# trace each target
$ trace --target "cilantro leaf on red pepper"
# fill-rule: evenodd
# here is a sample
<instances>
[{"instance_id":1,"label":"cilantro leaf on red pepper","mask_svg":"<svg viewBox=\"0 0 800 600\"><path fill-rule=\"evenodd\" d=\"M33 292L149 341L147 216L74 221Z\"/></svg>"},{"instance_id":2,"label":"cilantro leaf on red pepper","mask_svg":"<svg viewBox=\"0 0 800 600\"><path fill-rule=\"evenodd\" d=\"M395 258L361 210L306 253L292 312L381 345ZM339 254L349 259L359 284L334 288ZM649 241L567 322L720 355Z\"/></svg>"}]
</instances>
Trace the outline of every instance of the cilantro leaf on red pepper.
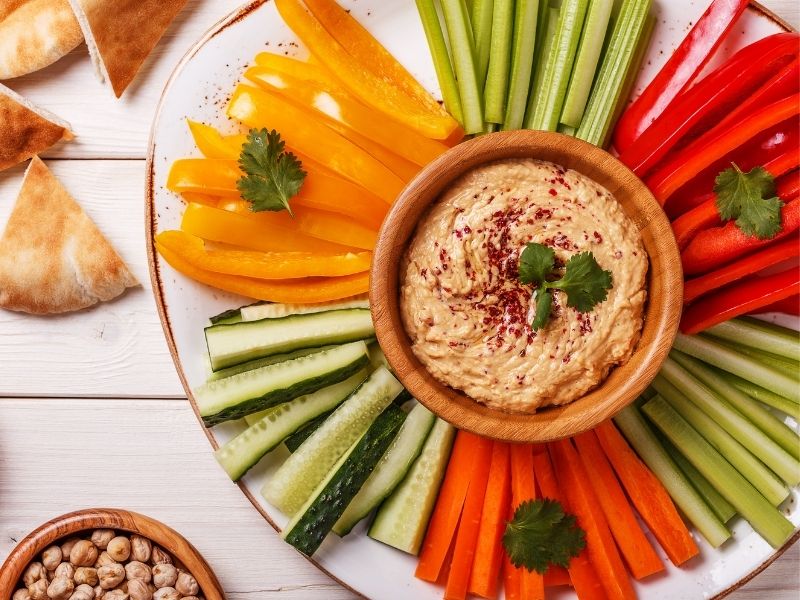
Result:
<instances>
[{"instance_id":1,"label":"cilantro leaf on red pepper","mask_svg":"<svg viewBox=\"0 0 800 600\"><path fill-rule=\"evenodd\" d=\"M716 178L714 190L717 197L716 205L722 220L735 219L736 226L746 234L763 240L773 238L781 230L781 209L783 202L777 197L774 177L762 167L758 166L745 174L734 162L731 167L721 172Z\"/></svg>"}]
</instances>

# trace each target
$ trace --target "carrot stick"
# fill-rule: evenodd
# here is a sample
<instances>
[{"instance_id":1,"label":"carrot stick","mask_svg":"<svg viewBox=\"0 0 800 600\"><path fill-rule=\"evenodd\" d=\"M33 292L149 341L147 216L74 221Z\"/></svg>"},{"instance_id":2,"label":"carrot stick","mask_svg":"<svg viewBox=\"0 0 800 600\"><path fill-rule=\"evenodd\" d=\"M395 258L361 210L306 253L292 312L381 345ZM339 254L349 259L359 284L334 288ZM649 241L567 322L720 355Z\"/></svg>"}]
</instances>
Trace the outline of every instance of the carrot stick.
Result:
<instances>
[{"instance_id":1,"label":"carrot stick","mask_svg":"<svg viewBox=\"0 0 800 600\"><path fill-rule=\"evenodd\" d=\"M494 445L490 440L481 440L486 442L481 444L474 458L468 489L456 536L454 551L447 580L444 597L447 600L466 600L473 562L476 556L476 549L482 516L482 511L487 491L487 482L489 477Z\"/></svg>"},{"instance_id":2,"label":"carrot stick","mask_svg":"<svg viewBox=\"0 0 800 600\"><path fill-rule=\"evenodd\" d=\"M522 570L514 566L505 552L503 555L503 576L505 596L505 600L520 600L521 596L521 580ZM509 519L513 518L513 512L509 515Z\"/></svg>"},{"instance_id":3,"label":"carrot stick","mask_svg":"<svg viewBox=\"0 0 800 600\"><path fill-rule=\"evenodd\" d=\"M568 571L571 582L579 599L603 600L607 598L605 591L596 571L589 560L588 549L584 549L578 556L571 559ZM540 453L535 453L533 458L536 481L544 497L560 501L565 511L571 513L573 512L569 504L560 492L555 473L546 450ZM547 587L547 574L545 574L545 584Z\"/></svg>"},{"instance_id":4,"label":"carrot stick","mask_svg":"<svg viewBox=\"0 0 800 600\"><path fill-rule=\"evenodd\" d=\"M496 441L493 446L489 475L483 507L476 551L469 583L469 592L482 597L492 599L496 597L503 556L502 536L504 531L508 512L511 506L510 448L508 444Z\"/></svg>"},{"instance_id":5,"label":"carrot stick","mask_svg":"<svg viewBox=\"0 0 800 600\"><path fill-rule=\"evenodd\" d=\"M599 500L600 506L607 519L614 538L631 572L637 580L664 570L664 565L642 530L619 482L594 432L589 431L573 438L586 471L589 477L589 482Z\"/></svg>"},{"instance_id":6,"label":"carrot stick","mask_svg":"<svg viewBox=\"0 0 800 600\"><path fill-rule=\"evenodd\" d=\"M490 441L465 431L459 431L457 435L443 483L428 528L415 574L416 577L433 583L438 580L449 549L453 540L466 498L475 460L483 448L491 445Z\"/></svg>"},{"instance_id":7,"label":"carrot stick","mask_svg":"<svg viewBox=\"0 0 800 600\"><path fill-rule=\"evenodd\" d=\"M611 421L606 421L596 428L595 432L602 447L633 504L674 565L679 565L699 554L699 550L670 497L666 490L658 479L636 455L622 435Z\"/></svg>"},{"instance_id":8,"label":"carrot stick","mask_svg":"<svg viewBox=\"0 0 800 600\"><path fill-rule=\"evenodd\" d=\"M511 474L512 506L514 511L523 501L535 499L535 484L533 464L533 455L532 446L525 444L516 444L511 446ZM534 570L530 571L524 568L520 568L520 596L525 600L544 600L544 584L542 575Z\"/></svg>"},{"instance_id":9,"label":"carrot stick","mask_svg":"<svg viewBox=\"0 0 800 600\"><path fill-rule=\"evenodd\" d=\"M576 515L579 525L586 533L587 548L590 559L598 574L609 599L635 599L636 595L630 579L616 546L607 522L596 497L588 483L588 478L576 450L569 440L560 440L549 444L549 451L557 474L560 487L568 501L572 512Z\"/></svg>"},{"instance_id":10,"label":"carrot stick","mask_svg":"<svg viewBox=\"0 0 800 600\"><path fill-rule=\"evenodd\" d=\"M572 585L569 573L566 569L557 565L551 565L543 576L545 587L552 587Z\"/></svg>"}]
</instances>

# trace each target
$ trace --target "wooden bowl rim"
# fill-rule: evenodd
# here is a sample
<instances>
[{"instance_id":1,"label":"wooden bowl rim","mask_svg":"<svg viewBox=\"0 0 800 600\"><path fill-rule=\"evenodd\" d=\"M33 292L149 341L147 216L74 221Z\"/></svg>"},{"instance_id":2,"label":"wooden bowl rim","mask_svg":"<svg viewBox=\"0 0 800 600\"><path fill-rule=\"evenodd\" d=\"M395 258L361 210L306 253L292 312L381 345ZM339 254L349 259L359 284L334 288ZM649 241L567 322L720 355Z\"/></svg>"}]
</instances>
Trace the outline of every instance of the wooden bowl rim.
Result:
<instances>
[{"instance_id":1,"label":"wooden bowl rim","mask_svg":"<svg viewBox=\"0 0 800 600\"><path fill-rule=\"evenodd\" d=\"M514 442L543 442L578 434L594 427L632 402L649 384L667 355L677 333L682 305L682 272L679 251L666 216L651 192L626 166L604 150L576 138L552 132L522 130L483 135L455 146L423 169L403 190L382 225L374 252L370 281L370 300L377 338L397 376L411 394L439 416L456 426L490 438ZM647 317L641 333L642 340L653 340L643 345L641 339L627 363L614 369L601 385L570 404L547 408L532 414L508 413L487 407L436 381L410 350L410 340L403 327L397 327L399 311L397 264L393 264L394 256L400 256L413 236L418 219L448 185L472 168L494 161L523 156L560 163L552 155L569 152L568 162L586 164L585 171L595 170L589 177L608 187L618 188L638 210L636 215L626 212L640 227L649 259ZM659 266L660 277L653 277L654 266ZM613 375L617 371L630 376ZM649 244L645 236L653 237Z\"/></svg>"},{"instance_id":2,"label":"wooden bowl rim","mask_svg":"<svg viewBox=\"0 0 800 600\"><path fill-rule=\"evenodd\" d=\"M214 572L196 548L180 533L163 523L145 515L128 510L108 508L90 508L67 513L49 520L32 531L14 547L0 568L0 588L5 598L10 599L25 569L42 551L59 540L63 540L80 532L96 529L110 529L141 535L161 547L182 564L197 581L203 596L208 600L224 600L225 595Z\"/></svg>"}]
</instances>

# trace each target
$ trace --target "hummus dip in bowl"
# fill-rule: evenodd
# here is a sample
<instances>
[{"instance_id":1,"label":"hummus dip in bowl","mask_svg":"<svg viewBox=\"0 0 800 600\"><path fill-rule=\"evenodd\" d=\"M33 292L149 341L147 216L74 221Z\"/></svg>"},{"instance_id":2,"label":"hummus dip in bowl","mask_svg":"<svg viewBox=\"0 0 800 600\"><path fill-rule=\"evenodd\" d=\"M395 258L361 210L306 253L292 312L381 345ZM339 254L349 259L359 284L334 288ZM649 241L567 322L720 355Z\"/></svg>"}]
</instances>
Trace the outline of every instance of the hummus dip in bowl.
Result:
<instances>
[{"instance_id":1,"label":"hummus dip in bowl","mask_svg":"<svg viewBox=\"0 0 800 600\"><path fill-rule=\"evenodd\" d=\"M539 442L570 436L594 427L634 400L653 379L671 346L679 323L682 300L682 275L678 250L666 216L645 185L609 153L579 140L551 132L515 131L481 136L453 148L422 171L401 194L382 226L374 256L370 295L377 336L389 363L408 390L429 408L458 427L501 440ZM541 285L520 279L520 256L529 244L537 246L533 254L549 258L547 293ZM577 275L579 263L592 272L591 301L581 303L581 286L559 289L558 282L569 271ZM534 327L539 294L548 295L549 315Z\"/></svg>"}]
</instances>

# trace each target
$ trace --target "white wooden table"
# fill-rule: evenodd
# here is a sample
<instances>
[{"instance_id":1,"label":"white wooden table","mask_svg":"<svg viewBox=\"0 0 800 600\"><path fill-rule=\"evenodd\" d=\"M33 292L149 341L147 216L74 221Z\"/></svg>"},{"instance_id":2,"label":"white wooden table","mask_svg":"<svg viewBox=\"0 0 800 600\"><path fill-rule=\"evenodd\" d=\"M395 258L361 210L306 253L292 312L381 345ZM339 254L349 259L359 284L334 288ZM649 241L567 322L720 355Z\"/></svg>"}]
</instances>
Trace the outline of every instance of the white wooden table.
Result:
<instances>
[{"instance_id":1,"label":"white wooden table","mask_svg":"<svg viewBox=\"0 0 800 600\"><path fill-rule=\"evenodd\" d=\"M45 156L49 165L117 247L143 285L116 301L78 314L52 318L38 318L0 311L0 563L22 536L51 517L73 510L93 506L121 507L143 512L175 527L197 546L218 574L230 600L279 598L333 600L353 597L284 544L215 463L205 437L184 396L165 343L151 293L145 250L143 202L145 149L154 110L170 72L187 49L208 28L240 4L241 0L191 0L121 102L95 80L85 45L44 71L7 83L17 91L68 120L77 134L77 141L60 146ZM790 600L798 598L798 565L800 550L797 545L762 574L732 596L736 599ZM4 226L20 184L24 166L0 173L0 227ZM796 0L763 0L765 4L798 26L800 7Z\"/></svg>"}]
</instances>

